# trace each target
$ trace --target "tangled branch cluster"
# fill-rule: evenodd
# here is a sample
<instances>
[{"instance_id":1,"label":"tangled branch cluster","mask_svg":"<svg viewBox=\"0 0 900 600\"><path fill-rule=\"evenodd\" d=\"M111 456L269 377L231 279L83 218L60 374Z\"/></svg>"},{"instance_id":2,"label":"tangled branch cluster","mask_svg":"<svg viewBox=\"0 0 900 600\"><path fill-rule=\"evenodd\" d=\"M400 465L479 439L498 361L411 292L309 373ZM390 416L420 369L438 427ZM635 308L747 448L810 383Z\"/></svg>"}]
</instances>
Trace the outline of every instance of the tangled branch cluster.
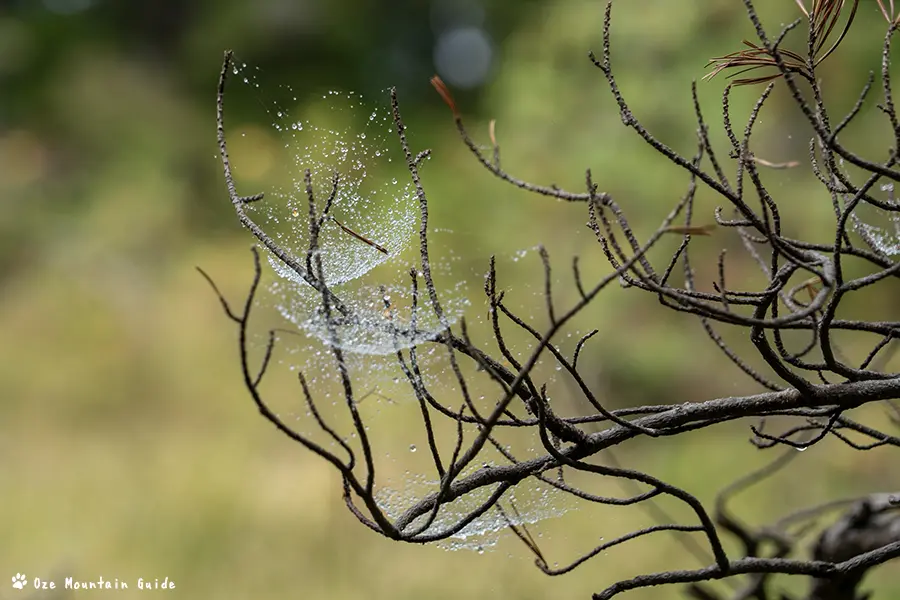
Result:
<instances>
[{"instance_id":1,"label":"tangled branch cluster","mask_svg":"<svg viewBox=\"0 0 900 600\"><path fill-rule=\"evenodd\" d=\"M900 322L837 318L840 306L852 296L887 287L900 273L900 261L859 224L858 208L867 205L894 216L900 213L900 202L876 198L872 191L885 182L899 182L900 125L892 96L890 49L897 23L892 4L878 3L889 24L883 47L880 109L894 140L883 158L869 158L844 146L839 136L858 116L873 88L873 74L850 112L832 125L815 68L840 45L855 16L858 2L814 1L811 10L798 1L808 23L806 53L782 50L784 38L802 22L791 23L774 39L765 31L750 0L744 1L758 38L748 50L713 60L713 74L737 68L768 68L773 72L729 83L722 96L722 124L731 148L726 161L715 153L694 85L692 89L697 127L696 154L683 157L648 131L630 108L614 77L610 39L611 3L606 6L601 54L590 58L604 76L625 125L688 176L687 190L651 235L642 241L629 224L627 209L601 190L587 170L583 192L532 183L505 171L492 125L489 152L472 140L449 89L436 77L432 83L451 109L460 137L479 162L494 176L528 192L585 205L586 218L612 271L597 281L584 281L577 258L571 264L578 299L565 309L556 304L548 253L543 250L544 302L550 326L541 331L506 306L492 259L484 288L497 356L471 342L465 320L453 327L444 314L429 255L428 196L418 171L428 151L414 153L409 146L395 91L391 95L393 121L420 208L419 267L410 271L411 319L401 323L386 299L383 329L397 340L395 358L421 413L439 486L398 516L390 518L376 500L376 469L367 427L358 409L360 382L352 379L336 324L360 319L325 282L318 240L341 182L336 173L323 200L305 172L310 244L302 257L287 253L248 216L246 206L263 198L237 194L226 147L222 103L232 55L226 53L218 90L218 137L229 195L240 222L284 265L319 293L331 349L353 431L353 443L327 423L302 372L298 378L310 415L333 442L333 450L294 430L269 407L260 389L277 342L272 331L261 365L252 365L248 350L248 322L261 277L259 254L254 247L255 276L242 310L235 309L219 294L224 310L238 328L244 381L261 414L282 432L332 465L341 475L347 508L365 525L388 538L419 544L448 538L490 511L497 511L535 557L538 568L550 576L566 573L614 546L662 532L690 532L704 541L698 554L712 563L703 568L655 573L621 581L594 595L602 600L639 587L685 583L694 598L720 598L705 581L731 581L734 598L766 598L773 574L810 576L809 598L863 598L856 589L867 570L900 555L899 498L886 493L823 503L756 530L740 523L727 508L728 498L773 474L804 449L832 437L861 452L880 446L900 447L900 438L853 419L849 410L879 402L900 427L900 374L885 370L900 333ZM606 289L616 283L655 295L664 307L696 317L722 354L766 391L755 395L611 410L594 394L579 364L580 353L597 330L583 336L569 357L556 341L561 331ZM757 418L752 440L760 448L784 447L787 451L764 468L725 488L710 508L688 491L645 472L591 462L600 452L635 438L673 436L744 418ZM505 496L529 477L592 503L616 506L639 505L666 495L688 506L694 521L661 523L600 544L565 566L553 566ZM755 156L750 144L756 124L776 83L785 85L810 127L809 163L834 211L834 229L827 244L792 238L783 232L780 203L765 183L764 169L774 165ZM691 259L691 239L710 230L694 222L694 198L701 187L712 191L723 205L715 211L715 224L735 237L758 266L766 284L750 291L729 282L725 251L718 254L718 276L710 291L701 290ZM534 368L548 354L574 383L592 409L590 416L562 417ZM420 370L420 346L441 347L458 385L456 402L435 395ZM631 482L637 491L625 498L597 496L568 483L565 474L576 471ZM730 106L732 86L767 82L742 129L734 126ZM543 453L527 459L518 458L497 438L504 430L525 428L538 434ZM768 370L757 369L724 341L720 326L743 328ZM811 557L798 556L797 539L820 515L842 509L838 522L821 531ZM440 509L476 491L487 491L485 498L449 526L436 526ZM870 351L855 360L837 346L834 335L841 330L871 335ZM398 340L417 337L417 315L432 310L443 328L426 342L406 348ZM476 399L462 365L470 361L494 383L496 393ZM663 265L652 264L647 253L666 235L681 234L681 244ZM505 342L503 330L516 327L534 340L523 361ZM437 422L452 423L458 435L449 451L437 441ZM507 464L480 466L486 447L501 453ZM740 541L742 556L728 556L721 536L728 534ZM792 424L776 432L765 430L764 419L775 415ZM848 262L865 264L866 275L849 277ZM796 349L784 337L804 334L806 342ZM680 266L682 283L672 284L673 274ZM845 27L836 25L849 12Z\"/></svg>"}]
</instances>

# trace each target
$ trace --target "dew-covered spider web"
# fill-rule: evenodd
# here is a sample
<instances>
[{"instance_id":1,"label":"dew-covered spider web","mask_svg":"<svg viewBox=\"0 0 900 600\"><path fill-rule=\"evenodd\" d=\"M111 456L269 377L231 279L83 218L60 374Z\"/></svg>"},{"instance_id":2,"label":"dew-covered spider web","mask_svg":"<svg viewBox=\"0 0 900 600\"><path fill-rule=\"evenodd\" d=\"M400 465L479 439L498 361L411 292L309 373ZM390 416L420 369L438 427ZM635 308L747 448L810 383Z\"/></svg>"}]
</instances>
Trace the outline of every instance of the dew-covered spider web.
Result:
<instances>
[{"instance_id":1,"label":"dew-covered spider web","mask_svg":"<svg viewBox=\"0 0 900 600\"><path fill-rule=\"evenodd\" d=\"M855 230L871 249L885 257L890 258L900 256L900 204L894 196L894 183L888 183L880 186L881 195L880 200L894 207L892 212L867 204L860 204L851 215L851 221Z\"/></svg>"},{"instance_id":2,"label":"dew-covered spider web","mask_svg":"<svg viewBox=\"0 0 900 600\"><path fill-rule=\"evenodd\" d=\"M470 303L466 279L453 269L459 259L443 236L454 233L432 224L431 267L444 316L439 319L427 291L419 255L420 206L395 129L387 90L374 100L353 92L327 92L315 98L301 98L288 86L260 89L260 71L237 60L234 69L240 95L269 120L264 127L238 129L229 142L238 188L244 196L264 192L264 199L244 205L248 216L297 264L310 269L321 259L324 281L342 306L329 302L296 271L262 246L274 275L262 303L271 304L288 324L283 330L300 336L278 336L288 356L275 358L291 372L302 372L319 409L351 445L358 435L347 416L343 384L332 347L343 349L343 368L353 383L353 402L368 431L402 432L402 440L390 439L374 458L379 473L394 473L376 486L379 506L390 518L397 518L418 501L440 488L430 460L397 476L396 470L429 456L419 404L397 359L398 349L416 353L417 378L443 403L460 402L458 383L448 361L448 348L440 343L427 344L460 319ZM505 493L498 506L484 512L442 543L443 548L485 550L494 547L511 523L526 526L567 513L574 506L566 494L532 476ZM475 511L497 490L489 485L463 495L442 506L427 534L447 532ZM335 452L341 450L323 434L309 410L298 409L294 398L274 410L289 417L296 430ZM479 380L496 395L498 386L476 364L462 365L476 400L489 407L496 399L485 391L476 392ZM435 416L435 435L450 445L441 448L449 455L457 434L457 422ZM310 251L309 185L321 225L317 249ZM497 453L474 462L460 475L461 479L484 467L488 459L498 465L509 462ZM533 439L517 450L518 459L545 453ZM477 436L477 427L467 423L466 442ZM426 517L419 517L408 526L415 530ZM321 214L332 196L327 215Z\"/></svg>"},{"instance_id":3,"label":"dew-covered spider web","mask_svg":"<svg viewBox=\"0 0 900 600\"><path fill-rule=\"evenodd\" d=\"M563 517L572 507L573 501L562 492L548 484L529 478L509 491L498 504L473 520L437 545L448 550L474 550L480 552L493 549L511 524L517 526L530 526L550 518ZM397 518L418 499L440 489L440 482L421 477L407 479L401 489L383 488L377 497L380 506L390 518ZM426 531L430 534L448 531L481 505L496 491L494 487L483 487L443 507ZM430 515L426 514L414 520L409 528L415 529L424 524Z\"/></svg>"},{"instance_id":4,"label":"dew-covered spider web","mask_svg":"<svg viewBox=\"0 0 900 600\"><path fill-rule=\"evenodd\" d=\"M378 444L373 457L376 473L375 500L385 515L394 520L442 487L436 474L419 407L409 390L408 381L391 355L347 354L346 368L356 388L357 408L371 436L386 431L393 439L388 446ZM494 551L501 542L517 545L508 525L525 526L536 535L559 527L558 519L578 509L577 498L533 477L528 477L504 493L498 504L471 520L461 529L443 536L480 509L497 489L498 484L478 487L441 505L435 520L422 531L422 535L443 537L436 545L446 550ZM339 378L329 352L315 352L303 365L309 385L319 391L320 409L327 411L328 402L338 409L342 401ZM418 365L423 382L435 396L443 399L455 397L456 388L447 376L446 351L438 343L419 347ZM521 461L546 454L534 432L517 429L497 432L496 439L506 442L505 449ZM511 464L499 452L488 446L456 479L463 480L485 469ZM435 436L445 462L454 448L456 424L441 420L434 414ZM292 406L293 424L314 440L317 427L309 413L298 413ZM463 363L471 390L488 391L491 387L479 388L479 379ZM418 517L408 524L405 531L419 531L428 518L427 514ZM468 423L465 428L465 447L478 435L478 428ZM339 450L326 436L318 435L320 443L331 450ZM480 404L488 404L492 398L481 395L472 398ZM350 426L343 426L340 431L350 431L348 442L357 439ZM559 473L552 471L544 474L548 480L555 480ZM339 417L329 415L330 423L340 422Z\"/></svg>"},{"instance_id":5,"label":"dew-covered spider web","mask_svg":"<svg viewBox=\"0 0 900 600\"><path fill-rule=\"evenodd\" d=\"M468 303L460 283L442 288L442 306L446 316L443 325L432 310L426 293L421 293L414 312L412 287L407 273L417 255L407 251L418 241L420 208L399 143L385 89L375 102L355 92L328 91L316 103L304 98L301 104L291 86L279 86L279 99L273 101L260 95L259 69L237 61L233 72L264 108L272 126L267 135L276 140L281 172L265 180L265 200L247 205L247 212L282 249L302 264L317 265L306 261L310 247L308 183L314 195L317 213L321 216L331 195L333 199L322 221L316 250L310 256L321 260L325 283L341 300L349 313L327 321L321 295L296 272L268 250L266 254L270 265L280 280L271 287L281 316L308 335L351 352L366 354L388 354L434 338L448 324L456 322ZM372 272L384 264L375 277Z\"/></svg>"}]
</instances>

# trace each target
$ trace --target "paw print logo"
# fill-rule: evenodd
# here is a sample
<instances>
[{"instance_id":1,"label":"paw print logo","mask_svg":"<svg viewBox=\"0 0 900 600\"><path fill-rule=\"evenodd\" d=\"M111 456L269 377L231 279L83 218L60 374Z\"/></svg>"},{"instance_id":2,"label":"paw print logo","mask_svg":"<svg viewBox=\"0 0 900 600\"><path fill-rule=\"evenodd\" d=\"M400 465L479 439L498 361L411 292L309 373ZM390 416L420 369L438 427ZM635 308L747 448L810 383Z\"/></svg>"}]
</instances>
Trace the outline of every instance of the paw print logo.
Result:
<instances>
[{"instance_id":1,"label":"paw print logo","mask_svg":"<svg viewBox=\"0 0 900 600\"><path fill-rule=\"evenodd\" d=\"M19 573L12 577L12 587L16 589L20 589L20 590L24 588L26 584L26 575Z\"/></svg>"}]
</instances>

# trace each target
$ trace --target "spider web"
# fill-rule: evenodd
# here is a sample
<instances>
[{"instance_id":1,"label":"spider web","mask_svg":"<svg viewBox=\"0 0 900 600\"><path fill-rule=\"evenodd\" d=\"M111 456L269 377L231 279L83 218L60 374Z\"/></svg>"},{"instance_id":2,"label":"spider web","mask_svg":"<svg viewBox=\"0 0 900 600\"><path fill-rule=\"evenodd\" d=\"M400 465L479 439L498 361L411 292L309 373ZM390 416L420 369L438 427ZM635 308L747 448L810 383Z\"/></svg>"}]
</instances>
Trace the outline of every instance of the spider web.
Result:
<instances>
[{"instance_id":1,"label":"spider web","mask_svg":"<svg viewBox=\"0 0 900 600\"><path fill-rule=\"evenodd\" d=\"M279 314L310 337L351 352L363 354L389 354L434 338L448 324L456 323L468 304L462 283L443 288L442 300L446 321L442 324L427 304L427 294L420 294L414 311L408 265L403 264L403 256L418 236L419 202L407 171L387 101L375 107L356 92L329 91L305 110L290 86L278 86L279 95L291 99L297 109L288 108L289 102L269 102L259 99L259 69L236 61L233 71L260 101L275 132L284 165L281 182L270 185L263 201L247 205L248 212L281 248L304 264L309 245L309 211L306 174L307 169L319 214L323 210L336 174L338 181L330 211L320 230L316 254L321 260L325 282L354 316L349 319L326 319L320 293L266 249L268 261L279 280L270 287ZM372 271L385 264L376 277Z\"/></svg>"}]
</instances>

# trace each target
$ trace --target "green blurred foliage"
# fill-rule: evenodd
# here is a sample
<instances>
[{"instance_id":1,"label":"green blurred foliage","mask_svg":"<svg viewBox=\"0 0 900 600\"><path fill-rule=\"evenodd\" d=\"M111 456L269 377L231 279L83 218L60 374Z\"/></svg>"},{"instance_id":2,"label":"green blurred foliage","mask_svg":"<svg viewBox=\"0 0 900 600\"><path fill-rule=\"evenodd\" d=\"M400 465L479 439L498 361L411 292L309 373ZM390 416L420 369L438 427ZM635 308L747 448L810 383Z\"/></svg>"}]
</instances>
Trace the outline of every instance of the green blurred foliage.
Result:
<instances>
[{"instance_id":1,"label":"green blurred foliage","mask_svg":"<svg viewBox=\"0 0 900 600\"><path fill-rule=\"evenodd\" d=\"M338 479L326 466L281 437L256 414L239 378L234 332L194 265L210 272L231 300L241 299L251 274L250 237L235 222L223 184L214 139L214 88L225 47L261 70L265 99L287 84L298 94L295 110L305 118L321 120L323 91L358 90L371 99L397 85L414 150L433 148L423 172L436 227L450 230L437 249L456 258L457 277L472 279L473 312L483 311L478 285L490 254L498 255L501 286L526 307L540 305L540 267L533 251L518 261L516 253L542 243L551 251L560 281L558 306L576 298L567 274L570 256L580 254L588 276L608 271L585 223L585 209L523 194L482 171L457 138L448 110L429 86L436 26L429 1L196 1L8 0L0 5L0 389L2 393L0 567L5 576L147 579L170 577L179 586L165 596L251 598L584 597L617 579L654 569L698 567L670 537L639 542L601 556L562 579L541 576L516 540L504 538L495 552L482 555L392 544L358 525L342 506ZM455 92L471 130L486 144L489 119L495 119L506 168L528 180L580 190L588 167L602 190L614 194L640 235L654 227L685 188L688 179L623 127L600 74L587 59L588 49L599 50L603 3L584 0L494 2L483 5L483 22L497 51L488 83L476 90ZM643 123L674 149L691 155L695 141L689 82L701 79L706 58L733 51L752 31L739 2L642 0L614 5L613 50L618 82ZM596 364L590 383L609 406L694 400L756 390L722 359L694 320L663 311L652 297L613 288L576 325L602 330L581 359ZM803 455L803 467L737 500L735 510L750 523L771 520L789 508L849 495L898 487L886 449L861 456L832 440ZM711 500L720 486L767 459L748 445L744 423L673 439L637 442L619 450L621 459ZM836 116L850 108L870 69L878 69L883 26L874 7L865 6L849 38L821 71ZM638 510L584 507L541 525L546 553L563 563L600 542L648 522ZM246 132L245 153L269 164L257 173L237 173L245 194L279 175L278 138L253 94L233 93L227 115L230 133ZM772 174L790 232L814 237L831 223L830 204L805 168ZM772 161L805 160L808 131L786 92L777 90L761 122L756 151ZM719 234L693 243L700 280L713 280L718 249L734 248L731 281L758 277L732 241ZM392 455L397 478L413 464L405 434L418 422L405 416L384 424L381 450ZM872 109L844 138L875 156L888 138ZM697 84L718 148L725 148L720 122L722 79ZM856 308L871 318L897 318L896 293ZM773 26L799 16L793 2L762 5L762 16ZM899 593L896 567L884 567L871 581L886 595ZM743 89L734 92L733 109L740 123L759 90ZM716 199L703 193L696 213L709 222ZM271 393L296 399L297 390L287 378ZM884 415L871 408L861 416L878 422ZM741 331L722 334L740 347ZM606 493L621 493L612 483L600 482ZM0 597L15 597L4 583ZM649 590L633 598L659 598Z\"/></svg>"}]
</instances>

